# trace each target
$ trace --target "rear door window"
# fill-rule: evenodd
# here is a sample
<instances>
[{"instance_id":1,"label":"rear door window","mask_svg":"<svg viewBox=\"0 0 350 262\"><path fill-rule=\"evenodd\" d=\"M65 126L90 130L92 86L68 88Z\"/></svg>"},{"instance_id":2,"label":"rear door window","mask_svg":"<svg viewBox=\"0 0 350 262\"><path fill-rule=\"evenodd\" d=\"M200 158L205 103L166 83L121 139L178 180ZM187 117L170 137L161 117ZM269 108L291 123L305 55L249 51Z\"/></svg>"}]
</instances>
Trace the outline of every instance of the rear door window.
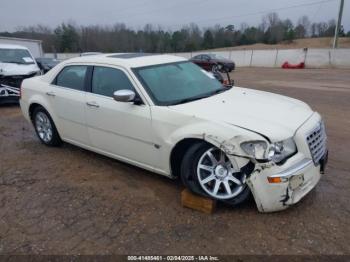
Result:
<instances>
[{"instance_id":1,"label":"rear door window","mask_svg":"<svg viewBox=\"0 0 350 262\"><path fill-rule=\"evenodd\" d=\"M87 70L87 66L79 65L75 65L73 66L68 66L63 69L56 78L55 84L58 86L70 88L75 90L84 91L85 79Z\"/></svg>"}]
</instances>

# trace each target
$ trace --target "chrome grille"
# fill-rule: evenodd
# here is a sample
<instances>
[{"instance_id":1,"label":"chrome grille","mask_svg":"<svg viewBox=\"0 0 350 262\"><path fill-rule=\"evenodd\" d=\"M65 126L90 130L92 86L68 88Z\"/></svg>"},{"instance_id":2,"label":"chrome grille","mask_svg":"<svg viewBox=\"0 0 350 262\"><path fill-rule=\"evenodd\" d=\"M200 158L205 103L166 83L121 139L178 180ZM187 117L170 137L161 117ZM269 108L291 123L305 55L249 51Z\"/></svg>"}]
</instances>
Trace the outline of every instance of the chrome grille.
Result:
<instances>
[{"instance_id":1,"label":"chrome grille","mask_svg":"<svg viewBox=\"0 0 350 262\"><path fill-rule=\"evenodd\" d=\"M327 137L326 135L324 123L321 121L309 134L307 137L307 141L313 160L315 164L318 164L323 155L325 154L326 150L326 143Z\"/></svg>"}]
</instances>

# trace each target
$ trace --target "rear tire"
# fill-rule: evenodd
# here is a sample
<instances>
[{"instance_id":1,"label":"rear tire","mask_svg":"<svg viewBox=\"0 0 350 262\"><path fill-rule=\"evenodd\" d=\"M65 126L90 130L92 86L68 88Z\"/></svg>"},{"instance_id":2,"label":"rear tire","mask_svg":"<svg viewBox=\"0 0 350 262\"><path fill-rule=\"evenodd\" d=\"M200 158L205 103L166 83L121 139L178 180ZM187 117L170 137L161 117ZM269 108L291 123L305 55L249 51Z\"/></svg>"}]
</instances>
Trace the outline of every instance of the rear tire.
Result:
<instances>
[{"instance_id":1,"label":"rear tire","mask_svg":"<svg viewBox=\"0 0 350 262\"><path fill-rule=\"evenodd\" d=\"M56 127L51 117L47 111L43 108L44 107L39 106L34 109L32 116L32 121L37 135L40 141L44 144L48 146L52 146L54 147L59 146L63 143L59 135Z\"/></svg>"},{"instance_id":2,"label":"rear tire","mask_svg":"<svg viewBox=\"0 0 350 262\"><path fill-rule=\"evenodd\" d=\"M203 196L209 197L213 199L221 201L231 205L237 205L245 201L250 196L250 190L246 182L246 177L247 175L244 168L237 170L224 152L210 144L204 142L200 142L193 145L185 154L181 166L181 177L183 184L193 192Z\"/></svg>"}]
</instances>

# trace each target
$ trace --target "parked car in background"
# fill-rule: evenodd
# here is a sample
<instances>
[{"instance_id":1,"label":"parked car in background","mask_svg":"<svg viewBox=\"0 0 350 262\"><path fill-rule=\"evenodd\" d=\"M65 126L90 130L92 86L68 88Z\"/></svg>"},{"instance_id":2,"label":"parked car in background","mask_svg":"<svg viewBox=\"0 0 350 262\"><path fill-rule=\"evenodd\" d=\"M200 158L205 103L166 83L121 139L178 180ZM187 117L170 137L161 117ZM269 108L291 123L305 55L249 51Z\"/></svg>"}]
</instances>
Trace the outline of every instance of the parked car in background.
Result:
<instances>
[{"instance_id":1,"label":"parked car in background","mask_svg":"<svg viewBox=\"0 0 350 262\"><path fill-rule=\"evenodd\" d=\"M40 57L35 59L37 63L37 64L42 72L43 73L45 73L52 69L55 66L60 63L57 59L51 58Z\"/></svg>"},{"instance_id":2,"label":"parked car in background","mask_svg":"<svg viewBox=\"0 0 350 262\"><path fill-rule=\"evenodd\" d=\"M24 79L32 77L41 74L40 70L29 50L25 47L17 45L0 44L0 104L9 103L18 103L19 98L20 94L20 86L23 80Z\"/></svg>"},{"instance_id":3,"label":"parked car in background","mask_svg":"<svg viewBox=\"0 0 350 262\"><path fill-rule=\"evenodd\" d=\"M328 155L325 128L321 116L306 104L296 99L257 90L237 87L231 88L224 87L213 75L181 57L165 55L123 54L106 54L93 56L80 57L64 61L43 76L27 79L23 82L20 102L22 111L26 119L33 124L38 137L44 145L57 146L64 141L172 178L180 177L185 186L194 192L233 205L239 204L248 198L252 191L258 209L262 212L271 212L285 209L298 202L315 187L325 169Z\"/></svg>"},{"instance_id":4,"label":"parked car in background","mask_svg":"<svg viewBox=\"0 0 350 262\"><path fill-rule=\"evenodd\" d=\"M194 56L190 60L190 61L198 65L204 69L208 71L213 71L216 66L220 65L222 69L222 71L229 72L233 71L235 68L235 64L234 62L219 55L213 54L202 54Z\"/></svg>"},{"instance_id":5,"label":"parked car in background","mask_svg":"<svg viewBox=\"0 0 350 262\"><path fill-rule=\"evenodd\" d=\"M223 86L230 87L234 86L234 81L235 80L231 79L229 72L227 71L224 72L221 67L222 66L218 66L212 69L214 70L211 71L204 71L209 74L210 74L216 78ZM202 69L203 71L205 70L203 69Z\"/></svg>"}]
</instances>

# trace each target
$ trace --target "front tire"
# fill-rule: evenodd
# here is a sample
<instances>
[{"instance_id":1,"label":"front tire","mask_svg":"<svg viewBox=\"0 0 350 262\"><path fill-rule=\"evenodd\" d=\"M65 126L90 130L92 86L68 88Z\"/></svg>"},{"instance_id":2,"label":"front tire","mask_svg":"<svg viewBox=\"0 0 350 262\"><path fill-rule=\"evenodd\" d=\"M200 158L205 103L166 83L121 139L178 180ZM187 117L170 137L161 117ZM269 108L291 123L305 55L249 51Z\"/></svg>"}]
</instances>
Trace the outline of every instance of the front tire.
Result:
<instances>
[{"instance_id":1,"label":"front tire","mask_svg":"<svg viewBox=\"0 0 350 262\"><path fill-rule=\"evenodd\" d=\"M50 115L49 114L43 107L40 106L35 108L32 117L33 124L37 135L41 142L49 146L59 146L63 143L59 135L55 125Z\"/></svg>"},{"instance_id":2,"label":"front tire","mask_svg":"<svg viewBox=\"0 0 350 262\"><path fill-rule=\"evenodd\" d=\"M231 205L236 205L245 201L250 196L250 190L246 183L246 172L242 171L243 169L238 168L237 164L230 161L225 153L216 147L205 142L201 142L192 146L185 154L181 167L181 178L185 186L189 188L193 192L203 196L209 197L213 199L222 201Z\"/></svg>"}]
</instances>

